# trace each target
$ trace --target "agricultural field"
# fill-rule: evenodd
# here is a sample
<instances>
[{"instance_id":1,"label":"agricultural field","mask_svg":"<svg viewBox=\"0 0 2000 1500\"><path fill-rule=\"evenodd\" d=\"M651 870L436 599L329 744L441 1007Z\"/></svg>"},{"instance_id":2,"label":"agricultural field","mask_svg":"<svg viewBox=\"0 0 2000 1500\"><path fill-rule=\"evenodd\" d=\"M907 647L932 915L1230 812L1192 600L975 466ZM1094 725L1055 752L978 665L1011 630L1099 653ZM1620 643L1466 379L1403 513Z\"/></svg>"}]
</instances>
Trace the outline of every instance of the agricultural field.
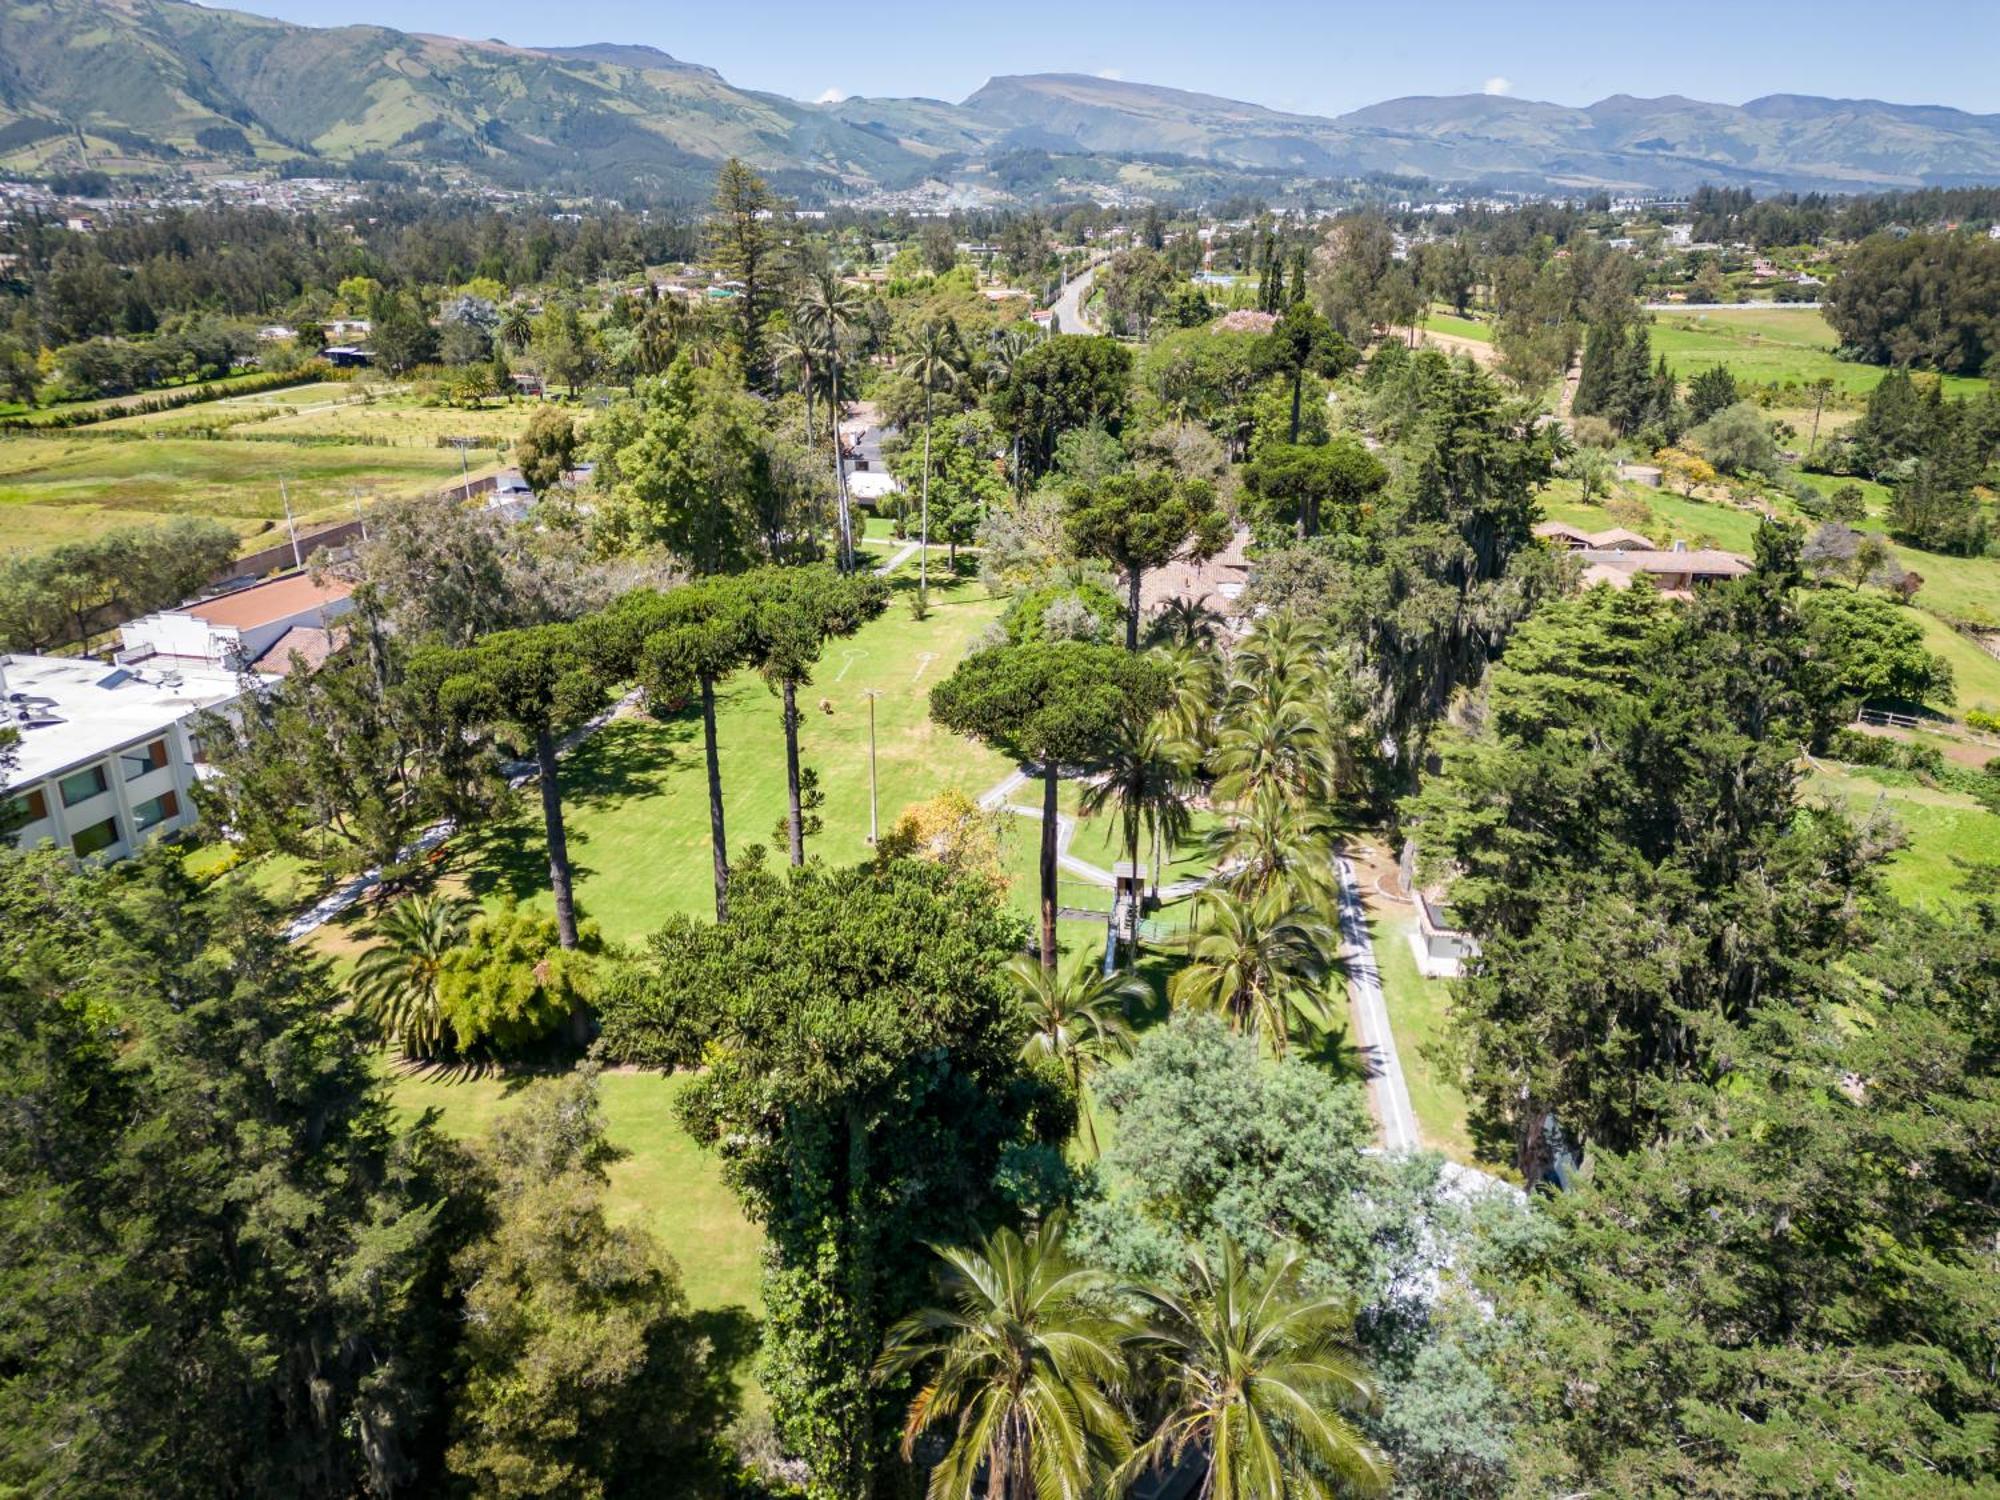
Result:
<instances>
[{"instance_id":1,"label":"agricultural field","mask_svg":"<svg viewBox=\"0 0 2000 1500\"><path fill-rule=\"evenodd\" d=\"M332 383L238 398L58 433L0 433L0 550L38 549L124 526L152 523L174 515L207 515L232 526L250 543L267 541L282 528L285 490L300 521L341 518L376 500L415 494L496 470L504 457L498 449L524 427L529 406L501 403L476 411L427 408L400 394L358 401L351 385ZM437 444L441 435L477 437L484 445L465 454Z\"/></svg>"},{"instance_id":2,"label":"agricultural field","mask_svg":"<svg viewBox=\"0 0 2000 1500\"><path fill-rule=\"evenodd\" d=\"M1765 384L1802 384L1821 377L1831 378L1838 392L1864 396L1882 378L1884 367L1843 361L1835 357L1838 338L1817 309L1763 305L1687 312L1656 311L1649 333L1653 353L1666 356L1670 368L1684 381L1712 366L1726 363L1739 380ZM1984 382L1965 377L1945 376L1944 387L1947 395L1976 395L1984 389Z\"/></svg>"}]
</instances>

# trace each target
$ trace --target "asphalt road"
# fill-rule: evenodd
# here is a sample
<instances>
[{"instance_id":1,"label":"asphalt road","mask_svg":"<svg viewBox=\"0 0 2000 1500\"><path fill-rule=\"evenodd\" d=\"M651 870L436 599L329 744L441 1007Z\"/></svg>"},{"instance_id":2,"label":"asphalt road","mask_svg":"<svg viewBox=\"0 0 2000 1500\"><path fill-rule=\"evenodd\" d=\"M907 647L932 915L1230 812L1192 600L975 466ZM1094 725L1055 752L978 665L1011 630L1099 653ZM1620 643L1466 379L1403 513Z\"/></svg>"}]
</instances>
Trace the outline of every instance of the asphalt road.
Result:
<instances>
[{"instance_id":1,"label":"asphalt road","mask_svg":"<svg viewBox=\"0 0 2000 1500\"><path fill-rule=\"evenodd\" d=\"M1376 960L1353 868L1345 857L1336 860L1340 883L1339 918L1344 945L1344 958L1356 1028L1355 1039L1367 1072L1367 1084L1388 1152L1414 1151L1420 1145L1417 1124L1390 1024Z\"/></svg>"},{"instance_id":2,"label":"asphalt road","mask_svg":"<svg viewBox=\"0 0 2000 1500\"><path fill-rule=\"evenodd\" d=\"M1099 331L1085 318L1083 304L1094 281L1096 267L1093 266L1063 285L1052 310L1055 314L1061 333L1094 333Z\"/></svg>"}]
</instances>

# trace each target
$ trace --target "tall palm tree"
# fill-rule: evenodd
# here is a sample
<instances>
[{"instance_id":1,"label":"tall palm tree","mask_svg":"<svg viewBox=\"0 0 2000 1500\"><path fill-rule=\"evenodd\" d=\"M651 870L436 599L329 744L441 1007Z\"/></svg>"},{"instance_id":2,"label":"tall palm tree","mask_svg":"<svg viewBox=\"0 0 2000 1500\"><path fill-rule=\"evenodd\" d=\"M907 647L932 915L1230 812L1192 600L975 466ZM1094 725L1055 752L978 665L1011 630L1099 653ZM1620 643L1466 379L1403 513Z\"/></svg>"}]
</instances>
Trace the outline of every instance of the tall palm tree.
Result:
<instances>
[{"instance_id":1,"label":"tall palm tree","mask_svg":"<svg viewBox=\"0 0 2000 1500\"><path fill-rule=\"evenodd\" d=\"M796 374L799 389L805 401L806 443L809 451L815 442L814 405L817 388L816 372L822 361L822 351L819 343L800 313L796 309L790 325L772 334L767 341L767 349L780 376Z\"/></svg>"},{"instance_id":2,"label":"tall palm tree","mask_svg":"<svg viewBox=\"0 0 2000 1500\"><path fill-rule=\"evenodd\" d=\"M932 320L918 330L909 347L909 374L923 388L925 399L925 427L920 512L919 601L927 599L928 493L930 481L930 452L936 392L956 389L959 379L959 349L956 331L949 323Z\"/></svg>"},{"instance_id":3,"label":"tall palm tree","mask_svg":"<svg viewBox=\"0 0 2000 1500\"><path fill-rule=\"evenodd\" d=\"M1211 831L1205 843L1215 867L1232 870L1228 886L1237 897L1252 901L1277 893L1286 904L1331 913L1338 885L1332 858L1332 829L1326 818L1311 805L1296 805L1274 786L1265 786L1239 806L1229 822Z\"/></svg>"},{"instance_id":4,"label":"tall palm tree","mask_svg":"<svg viewBox=\"0 0 2000 1500\"><path fill-rule=\"evenodd\" d=\"M1176 738L1185 741L1194 751L1197 762L1204 758L1213 739L1216 715L1224 683L1220 661L1213 649L1197 644L1156 648L1155 655L1169 670L1170 696L1163 714Z\"/></svg>"},{"instance_id":5,"label":"tall palm tree","mask_svg":"<svg viewBox=\"0 0 2000 1500\"><path fill-rule=\"evenodd\" d=\"M941 1248L941 1305L920 1309L894 1327L877 1366L878 1379L922 1369L926 1376L909 1409L901 1446L907 1460L921 1434L938 1427L947 1430L951 1443L929 1479L928 1500L971 1500L983 1474L987 1500L1079 1500L1109 1492L1110 1475L1131 1452L1131 1437L1117 1397L1127 1375L1125 1347L1130 1325L1095 1308L1092 1295L1107 1289L1108 1278L1073 1261L1063 1245L1064 1221L1054 1214L1027 1238L1002 1228L976 1248Z\"/></svg>"},{"instance_id":6,"label":"tall palm tree","mask_svg":"<svg viewBox=\"0 0 2000 1500\"><path fill-rule=\"evenodd\" d=\"M1038 341L1037 334L1028 328L1012 328L998 331L993 336L987 367L988 388L997 389L1009 383L1021 360ZM1015 493L1018 501L1022 490L1022 476L1020 464L1021 433L1017 430L1012 439L1012 459Z\"/></svg>"},{"instance_id":7,"label":"tall palm tree","mask_svg":"<svg viewBox=\"0 0 2000 1500\"><path fill-rule=\"evenodd\" d=\"M839 556L841 572L853 572L855 564L853 524L840 441L840 343L862 316L860 297L830 268L821 268L811 278L799 304L805 323L825 351L830 380L830 419L840 536Z\"/></svg>"},{"instance_id":8,"label":"tall palm tree","mask_svg":"<svg viewBox=\"0 0 2000 1500\"><path fill-rule=\"evenodd\" d=\"M1142 829L1151 824L1155 852L1153 878L1157 891L1159 861L1165 848L1177 845L1192 826L1186 791L1192 763L1198 758L1193 746L1176 737L1163 717L1121 725L1117 737L1108 748L1102 774L1083 785L1079 804L1082 815L1094 817L1115 802L1122 820L1126 858L1137 868Z\"/></svg>"},{"instance_id":9,"label":"tall palm tree","mask_svg":"<svg viewBox=\"0 0 2000 1500\"><path fill-rule=\"evenodd\" d=\"M1305 802L1325 781L1325 742L1319 725L1306 703L1288 698L1273 702L1261 694L1247 702L1238 701L1225 713L1209 763L1216 776L1216 793L1231 802L1245 802L1267 788L1275 788L1296 804Z\"/></svg>"},{"instance_id":10,"label":"tall palm tree","mask_svg":"<svg viewBox=\"0 0 2000 1500\"><path fill-rule=\"evenodd\" d=\"M1141 1288L1149 1342L1164 1364L1168 1413L1155 1434L1136 1450L1119 1477L1127 1481L1149 1468L1172 1466L1191 1450L1205 1456L1209 1468L1203 1500L1324 1500L1335 1492L1330 1479L1339 1479L1351 1493L1385 1494L1392 1478L1387 1458L1356 1431L1346 1414L1373 1405L1377 1391L1351 1341L1351 1314L1343 1302L1300 1286L1301 1253L1294 1247L1278 1252L1260 1269L1251 1268L1234 1240L1225 1240L1218 1259L1197 1249L1190 1257L1183 1287Z\"/></svg>"},{"instance_id":11,"label":"tall palm tree","mask_svg":"<svg viewBox=\"0 0 2000 1500\"><path fill-rule=\"evenodd\" d=\"M1089 1083L1096 1071L1113 1060L1130 1055L1135 1037L1127 1017L1127 1005L1149 1002L1153 992L1144 980L1128 971L1105 976L1089 951L1084 949L1061 970L1045 969L1037 959L1017 954L1007 970L1026 1009L1028 1029L1019 1054L1024 1062L1047 1057L1063 1069L1076 1097L1093 1155L1098 1147L1088 1096Z\"/></svg>"},{"instance_id":12,"label":"tall palm tree","mask_svg":"<svg viewBox=\"0 0 2000 1500\"><path fill-rule=\"evenodd\" d=\"M1169 995L1173 1005L1224 1012L1234 1030L1264 1033L1276 1053L1282 1055L1292 1032L1302 1023L1324 1028L1328 1019L1315 989L1330 967L1338 945L1332 927L1312 908L1287 904L1287 893L1280 890L1249 900L1211 888L1197 896L1200 917L1188 943L1189 963L1170 980Z\"/></svg>"},{"instance_id":13,"label":"tall palm tree","mask_svg":"<svg viewBox=\"0 0 2000 1500\"><path fill-rule=\"evenodd\" d=\"M434 893L406 898L386 912L376 926L381 939L358 959L349 985L358 1010L408 1057L432 1058L445 1048L447 1027L438 999L438 978L444 957L465 939L473 904L463 898Z\"/></svg>"}]
</instances>

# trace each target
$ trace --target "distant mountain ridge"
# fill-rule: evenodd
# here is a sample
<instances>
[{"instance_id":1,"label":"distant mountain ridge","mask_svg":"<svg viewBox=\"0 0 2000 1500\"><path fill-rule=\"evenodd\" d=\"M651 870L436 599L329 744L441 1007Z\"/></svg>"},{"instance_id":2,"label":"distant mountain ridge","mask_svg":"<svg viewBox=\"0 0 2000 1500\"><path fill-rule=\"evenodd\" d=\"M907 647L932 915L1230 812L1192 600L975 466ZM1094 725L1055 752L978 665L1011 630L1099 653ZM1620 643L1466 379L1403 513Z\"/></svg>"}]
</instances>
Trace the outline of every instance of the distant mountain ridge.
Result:
<instances>
[{"instance_id":1,"label":"distant mountain ridge","mask_svg":"<svg viewBox=\"0 0 2000 1500\"><path fill-rule=\"evenodd\" d=\"M354 163L366 159L463 169L491 182L527 188L701 196L719 160L737 154L764 170L781 190L814 201L938 180L1003 198L1118 183L1158 192L1223 190L1235 182L1274 190L1319 179L1385 174L1524 191L1685 191L1701 183L1839 191L2000 181L2000 118L1942 107L1776 94L1738 105L1617 95L1580 108L1485 94L1393 99L1329 119L1201 93L1074 74L996 76L965 100L852 98L824 106L734 86L714 70L652 47L611 42L548 49L416 34L376 26L308 27L172 0L0 0L0 167L24 174L93 165L126 171L164 164Z\"/></svg>"}]
</instances>

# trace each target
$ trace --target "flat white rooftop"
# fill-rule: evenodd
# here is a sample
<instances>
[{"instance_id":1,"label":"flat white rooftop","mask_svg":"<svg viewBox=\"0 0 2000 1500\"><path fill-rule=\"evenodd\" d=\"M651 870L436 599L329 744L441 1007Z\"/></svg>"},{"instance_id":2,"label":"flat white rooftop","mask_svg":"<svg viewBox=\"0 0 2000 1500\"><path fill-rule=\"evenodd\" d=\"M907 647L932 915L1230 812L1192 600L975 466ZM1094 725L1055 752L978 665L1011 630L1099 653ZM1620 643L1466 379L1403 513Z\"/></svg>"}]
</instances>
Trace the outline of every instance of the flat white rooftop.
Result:
<instances>
[{"instance_id":1,"label":"flat white rooftop","mask_svg":"<svg viewBox=\"0 0 2000 1500\"><path fill-rule=\"evenodd\" d=\"M240 680L232 673L186 666L162 670L113 666L85 659L0 655L0 723L20 731L17 762L4 785L31 785L74 766L91 762L200 710L228 702L240 694Z\"/></svg>"}]
</instances>

